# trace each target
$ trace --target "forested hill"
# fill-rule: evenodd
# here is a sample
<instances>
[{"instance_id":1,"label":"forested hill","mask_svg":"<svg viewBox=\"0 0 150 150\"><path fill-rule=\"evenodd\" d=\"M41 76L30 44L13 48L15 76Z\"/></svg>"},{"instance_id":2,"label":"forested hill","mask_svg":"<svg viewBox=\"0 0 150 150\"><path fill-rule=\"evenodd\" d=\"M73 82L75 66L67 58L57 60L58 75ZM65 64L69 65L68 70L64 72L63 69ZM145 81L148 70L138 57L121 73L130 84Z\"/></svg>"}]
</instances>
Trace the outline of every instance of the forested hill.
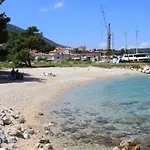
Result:
<instances>
[{"instance_id":1,"label":"forested hill","mask_svg":"<svg viewBox=\"0 0 150 150\"><path fill-rule=\"evenodd\" d=\"M138 53L150 53L150 48L138 48ZM128 53L135 53L136 51L136 49L130 49L129 48Z\"/></svg>"},{"instance_id":2,"label":"forested hill","mask_svg":"<svg viewBox=\"0 0 150 150\"><path fill-rule=\"evenodd\" d=\"M21 32L25 30L21 28L11 24L8 24L7 26L7 30L10 31L14 31L15 30L19 32ZM53 41L48 39L48 38L43 37L43 39L47 42L52 46L55 47L60 47L58 46L64 47L68 47L63 45L58 44Z\"/></svg>"}]
</instances>

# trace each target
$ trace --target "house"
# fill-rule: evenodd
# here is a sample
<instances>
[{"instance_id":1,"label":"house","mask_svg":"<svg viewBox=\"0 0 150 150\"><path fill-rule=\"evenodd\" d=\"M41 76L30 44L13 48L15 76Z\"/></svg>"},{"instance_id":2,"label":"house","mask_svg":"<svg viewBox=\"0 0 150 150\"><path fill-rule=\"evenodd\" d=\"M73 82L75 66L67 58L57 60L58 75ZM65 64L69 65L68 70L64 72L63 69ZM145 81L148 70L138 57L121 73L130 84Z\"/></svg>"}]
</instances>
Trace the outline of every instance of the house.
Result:
<instances>
[{"instance_id":1,"label":"house","mask_svg":"<svg viewBox=\"0 0 150 150\"><path fill-rule=\"evenodd\" d=\"M71 54L71 59L74 60L81 60L81 54Z\"/></svg>"},{"instance_id":2,"label":"house","mask_svg":"<svg viewBox=\"0 0 150 150\"><path fill-rule=\"evenodd\" d=\"M65 49L61 47L57 47L52 51L49 52L51 53L63 53Z\"/></svg>"},{"instance_id":3,"label":"house","mask_svg":"<svg viewBox=\"0 0 150 150\"><path fill-rule=\"evenodd\" d=\"M93 61L91 62L100 61L101 57L101 54L99 53L92 52L94 53L88 53L76 54L72 54L72 59L75 60L88 61Z\"/></svg>"},{"instance_id":4,"label":"house","mask_svg":"<svg viewBox=\"0 0 150 150\"><path fill-rule=\"evenodd\" d=\"M58 49L54 49L56 50L52 52L52 51L48 54L40 52L38 52L35 50L31 50L30 52L31 58L37 61L40 60L44 60L44 59L48 61L53 61L57 62L58 61L73 60L89 61L95 62L96 61L100 61L101 57L101 54L97 52L84 53L80 54L76 53L70 53L70 51L67 51L64 47L63 49L61 48L56 48Z\"/></svg>"},{"instance_id":5,"label":"house","mask_svg":"<svg viewBox=\"0 0 150 150\"><path fill-rule=\"evenodd\" d=\"M68 48L56 47L54 50L49 52L49 54L54 53L64 54L68 54L73 53L74 48L73 50L73 48Z\"/></svg>"},{"instance_id":6,"label":"house","mask_svg":"<svg viewBox=\"0 0 150 150\"><path fill-rule=\"evenodd\" d=\"M70 54L56 53L51 55L50 55L48 59L47 60L56 62L59 61L63 61L71 59L71 55Z\"/></svg>"},{"instance_id":7,"label":"house","mask_svg":"<svg viewBox=\"0 0 150 150\"><path fill-rule=\"evenodd\" d=\"M46 61L49 57L49 55L45 53L41 52L37 52L37 50L30 50L30 52L31 58L37 61L39 60L46 59Z\"/></svg>"},{"instance_id":8,"label":"house","mask_svg":"<svg viewBox=\"0 0 150 150\"><path fill-rule=\"evenodd\" d=\"M84 46L79 46L78 49L80 51L86 51L86 47Z\"/></svg>"},{"instance_id":9,"label":"house","mask_svg":"<svg viewBox=\"0 0 150 150\"><path fill-rule=\"evenodd\" d=\"M92 52L94 53L83 53L81 56L81 60L84 61L90 61L95 62L96 61L100 61L101 57L101 54L99 53Z\"/></svg>"}]
</instances>

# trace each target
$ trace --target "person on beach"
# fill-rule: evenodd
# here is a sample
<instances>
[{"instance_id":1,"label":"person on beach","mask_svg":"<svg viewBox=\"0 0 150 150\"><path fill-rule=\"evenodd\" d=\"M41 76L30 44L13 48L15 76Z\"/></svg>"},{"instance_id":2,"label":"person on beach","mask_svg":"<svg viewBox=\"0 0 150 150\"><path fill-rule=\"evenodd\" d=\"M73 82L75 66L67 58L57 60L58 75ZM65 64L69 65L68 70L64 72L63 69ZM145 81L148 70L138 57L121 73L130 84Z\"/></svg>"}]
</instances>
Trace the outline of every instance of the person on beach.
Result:
<instances>
[{"instance_id":1,"label":"person on beach","mask_svg":"<svg viewBox=\"0 0 150 150\"><path fill-rule=\"evenodd\" d=\"M14 69L14 67L11 71L11 75L13 80L15 79L15 75L16 73Z\"/></svg>"},{"instance_id":2,"label":"person on beach","mask_svg":"<svg viewBox=\"0 0 150 150\"><path fill-rule=\"evenodd\" d=\"M46 72L42 73L45 75L43 76L51 76L55 77L56 75L52 73L44 73Z\"/></svg>"},{"instance_id":3,"label":"person on beach","mask_svg":"<svg viewBox=\"0 0 150 150\"><path fill-rule=\"evenodd\" d=\"M17 69L15 73L16 73L16 76L20 75L19 74L19 70Z\"/></svg>"}]
</instances>

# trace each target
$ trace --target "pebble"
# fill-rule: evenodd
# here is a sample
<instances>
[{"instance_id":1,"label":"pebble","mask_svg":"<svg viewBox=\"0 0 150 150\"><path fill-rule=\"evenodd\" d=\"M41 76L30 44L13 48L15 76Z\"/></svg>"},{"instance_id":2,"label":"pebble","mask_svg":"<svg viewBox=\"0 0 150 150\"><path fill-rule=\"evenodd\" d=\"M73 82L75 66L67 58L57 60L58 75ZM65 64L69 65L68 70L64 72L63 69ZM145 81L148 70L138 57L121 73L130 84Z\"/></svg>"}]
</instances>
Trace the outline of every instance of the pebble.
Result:
<instances>
[{"instance_id":1,"label":"pebble","mask_svg":"<svg viewBox=\"0 0 150 150\"><path fill-rule=\"evenodd\" d=\"M6 116L4 116L3 119L4 125L10 125L12 123L11 119Z\"/></svg>"},{"instance_id":2,"label":"pebble","mask_svg":"<svg viewBox=\"0 0 150 150\"><path fill-rule=\"evenodd\" d=\"M121 150L117 147L115 147L111 150Z\"/></svg>"},{"instance_id":3,"label":"pebble","mask_svg":"<svg viewBox=\"0 0 150 150\"><path fill-rule=\"evenodd\" d=\"M17 136L15 137L23 138L23 135L21 131L14 127L10 127L9 129L8 127L8 134L12 136Z\"/></svg>"},{"instance_id":4,"label":"pebble","mask_svg":"<svg viewBox=\"0 0 150 150\"><path fill-rule=\"evenodd\" d=\"M7 143L7 139L5 134L3 130L0 130L0 137L1 141L0 142L3 143Z\"/></svg>"},{"instance_id":5,"label":"pebble","mask_svg":"<svg viewBox=\"0 0 150 150\"><path fill-rule=\"evenodd\" d=\"M0 119L0 125L4 126L4 122L3 119Z\"/></svg>"},{"instance_id":6,"label":"pebble","mask_svg":"<svg viewBox=\"0 0 150 150\"><path fill-rule=\"evenodd\" d=\"M49 144L45 144L44 146L44 150L52 150L54 148L50 145L52 144L47 143Z\"/></svg>"},{"instance_id":7,"label":"pebble","mask_svg":"<svg viewBox=\"0 0 150 150\"><path fill-rule=\"evenodd\" d=\"M49 139L43 138L41 139L39 139L39 143L45 144L50 143Z\"/></svg>"},{"instance_id":8,"label":"pebble","mask_svg":"<svg viewBox=\"0 0 150 150\"><path fill-rule=\"evenodd\" d=\"M16 143L18 140L18 138L14 136L9 136L11 137L7 137L8 143Z\"/></svg>"}]
</instances>

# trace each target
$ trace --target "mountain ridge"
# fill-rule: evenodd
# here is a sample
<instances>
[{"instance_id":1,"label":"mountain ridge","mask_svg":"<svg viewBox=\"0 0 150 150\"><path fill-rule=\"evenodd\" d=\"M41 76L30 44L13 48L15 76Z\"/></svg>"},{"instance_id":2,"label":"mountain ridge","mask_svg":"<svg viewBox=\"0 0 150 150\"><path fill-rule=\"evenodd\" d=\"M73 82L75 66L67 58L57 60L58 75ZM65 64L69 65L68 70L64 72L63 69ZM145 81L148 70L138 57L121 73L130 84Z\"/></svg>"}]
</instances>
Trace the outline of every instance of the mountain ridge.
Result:
<instances>
[{"instance_id":1,"label":"mountain ridge","mask_svg":"<svg viewBox=\"0 0 150 150\"><path fill-rule=\"evenodd\" d=\"M25 30L15 25L11 24L7 24L7 28L8 32L10 32L15 30L19 32L23 32ZM65 48L69 46L66 46L56 43L53 41L45 37L42 38L52 46L55 47L61 47Z\"/></svg>"}]
</instances>

